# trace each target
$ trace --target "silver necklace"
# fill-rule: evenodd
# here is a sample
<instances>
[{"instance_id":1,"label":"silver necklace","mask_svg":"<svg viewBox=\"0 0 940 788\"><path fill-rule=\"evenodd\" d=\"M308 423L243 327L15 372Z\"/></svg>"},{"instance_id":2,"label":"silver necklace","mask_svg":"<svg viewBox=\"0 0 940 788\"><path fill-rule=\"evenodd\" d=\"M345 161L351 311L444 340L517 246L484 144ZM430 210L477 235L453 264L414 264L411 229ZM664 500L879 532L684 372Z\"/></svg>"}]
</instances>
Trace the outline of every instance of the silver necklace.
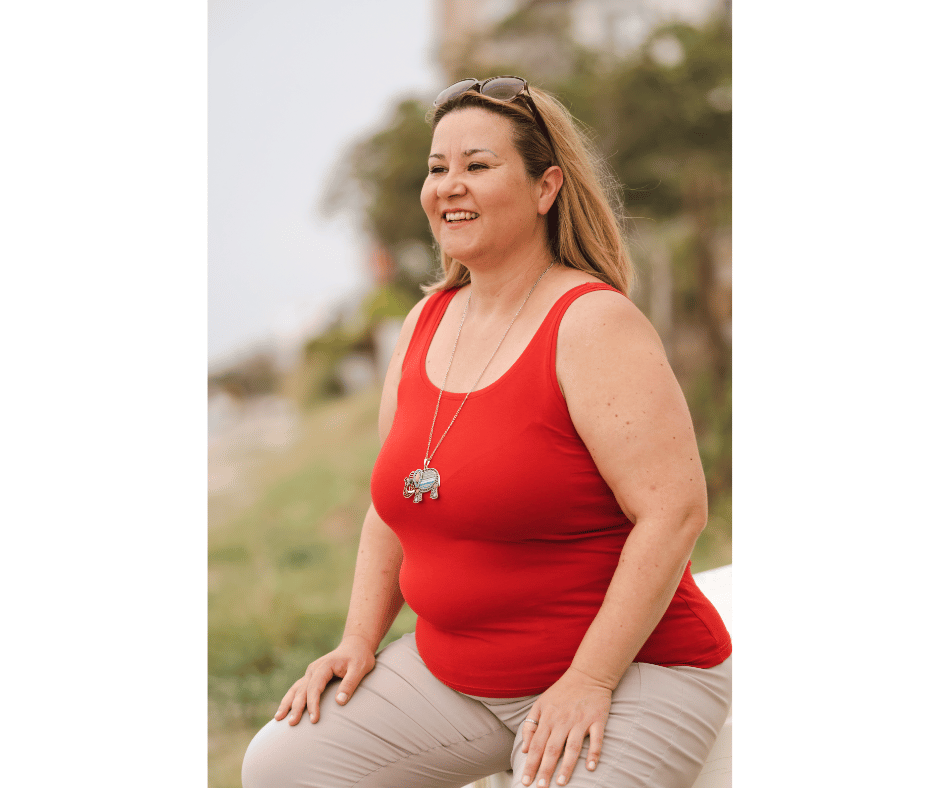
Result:
<instances>
[{"instance_id":1,"label":"silver necklace","mask_svg":"<svg viewBox=\"0 0 940 788\"><path fill-rule=\"evenodd\" d=\"M431 499L438 499L441 480L439 471L428 466L430 462L473 390L479 382L512 326L516 318L543 277L554 264L553 260L538 278L517 310L479 376L470 388L432 452L430 448L439 407L464 322L472 297L472 290L468 295L468 299L463 312L452 351L440 390L430 431L423 466L410 473L406 479L403 494L406 498L414 496L413 503L420 503L424 494L429 494Z\"/></svg>"}]
</instances>

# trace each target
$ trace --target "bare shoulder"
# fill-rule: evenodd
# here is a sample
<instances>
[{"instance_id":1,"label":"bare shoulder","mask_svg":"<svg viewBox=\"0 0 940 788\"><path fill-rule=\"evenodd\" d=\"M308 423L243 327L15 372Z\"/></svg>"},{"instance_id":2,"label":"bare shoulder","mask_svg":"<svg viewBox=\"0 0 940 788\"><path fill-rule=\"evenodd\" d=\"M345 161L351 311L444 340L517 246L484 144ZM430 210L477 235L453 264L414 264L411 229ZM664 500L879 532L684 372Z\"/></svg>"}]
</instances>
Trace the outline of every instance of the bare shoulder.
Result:
<instances>
[{"instance_id":1,"label":"bare shoulder","mask_svg":"<svg viewBox=\"0 0 940 788\"><path fill-rule=\"evenodd\" d=\"M579 374L599 365L609 366L612 361L625 361L638 354L655 357L658 362L666 359L663 345L653 326L640 309L621 293L608 290L601 290L584 294L574 300L568 308L559 326L556 359L559 382L564 392L566 383L575 383Z\"/></svg>"},{"instance_id":2,"label":"bare shoulder","mask_svg":"<svg viewBox=\"0 0 940 788\"><path fill-rule=\"evenodd\" d=\"M397 394L398 384L401 378L402 364L420 315L425 306L432 296L428 295L421 299L409 312L405 318L388 367L383 387L379 413L379 429L380 437L383 443L391 427L397 407Z\"/></svg>"}]
</instances>

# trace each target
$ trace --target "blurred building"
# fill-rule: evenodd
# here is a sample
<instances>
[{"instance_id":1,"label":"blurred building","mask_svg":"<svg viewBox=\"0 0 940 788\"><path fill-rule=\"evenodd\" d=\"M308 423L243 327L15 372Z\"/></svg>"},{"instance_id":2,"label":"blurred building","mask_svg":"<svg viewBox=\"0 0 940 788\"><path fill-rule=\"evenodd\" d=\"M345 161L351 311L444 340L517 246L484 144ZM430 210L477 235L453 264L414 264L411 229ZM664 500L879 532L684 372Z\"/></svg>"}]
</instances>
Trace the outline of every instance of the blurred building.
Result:
<instances>
[{"instance_id":1,"label":"blurred building","mask_svg":"<svg viewBox=\"0 0 940 788\"><path fill-rule=\"evenodd\" d=\"M527 76L536 79L550 79L568 70L577 46L620 58L635 50L656 27L678 20L698 26L719 10L730 11L730 0L481 0L472 4L462 0L437 0L435 8L438 36L438 58L446 74L453 80L469 76L484 78L493 74L467 74L462 71L469 63L483 67L510 62L526 65Z\"/></svg>"}]
</instances>

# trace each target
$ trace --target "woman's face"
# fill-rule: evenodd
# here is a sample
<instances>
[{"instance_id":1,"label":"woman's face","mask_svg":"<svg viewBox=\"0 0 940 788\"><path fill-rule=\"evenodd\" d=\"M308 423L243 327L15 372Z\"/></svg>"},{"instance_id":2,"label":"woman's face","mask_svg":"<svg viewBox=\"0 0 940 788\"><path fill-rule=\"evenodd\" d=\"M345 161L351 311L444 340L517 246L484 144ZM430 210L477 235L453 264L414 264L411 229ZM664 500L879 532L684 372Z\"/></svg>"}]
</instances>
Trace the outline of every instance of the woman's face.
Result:
<instances>
[{"instance_id":1,"label":"woman's face","mask_svg":"<svg viewBox=\"0 0 940 788\"><path fill-rule=\"evenodd\" d=\"M428 164L429 173L422 189L421 200L433 233L444 252L466 265L476 260L502 262L512 253L525 249L525 243L544 241L544 222L540 221L539 182L528 179L523 162L513 143L511 121L499 115L476 107L452 111L442 118L434 132Z\"/></svg>"}]
</instances>

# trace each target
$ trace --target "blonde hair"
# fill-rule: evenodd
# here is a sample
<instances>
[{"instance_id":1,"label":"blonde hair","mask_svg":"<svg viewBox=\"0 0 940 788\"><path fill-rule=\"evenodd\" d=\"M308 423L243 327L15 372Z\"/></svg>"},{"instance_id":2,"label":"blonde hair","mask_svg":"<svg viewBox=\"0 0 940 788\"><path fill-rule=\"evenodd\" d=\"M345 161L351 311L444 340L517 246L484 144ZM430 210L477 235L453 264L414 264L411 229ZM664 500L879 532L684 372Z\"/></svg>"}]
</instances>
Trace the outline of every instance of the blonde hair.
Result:
<instances>
[{"instance_id":1,"label":"blonde hair","mask_svg":"<svg viewBox=\"0 0 940 788\"><path fill-rule=\"evenodd\" d=\"M520 97L509 102L492 99L475 91L460 94L429 113L432 131L444 116L453 111L470 107L478 107L508 118L513 124L514 143L524 162L528 176L537 179L551 166L557 164L563 173L563 184L548 215L549 246L554 259L563 265L589 273L627 295L634 281L634 268L627 248L624 214L617 181L594 147L585 129L558 100L541 90L529 86L528 90L551 136L549 141L534 118L529 104ZM440 249L442 277L423 288L427 294L468 284L471 276L467 268Z\"/></svg>"}]
</instances>

